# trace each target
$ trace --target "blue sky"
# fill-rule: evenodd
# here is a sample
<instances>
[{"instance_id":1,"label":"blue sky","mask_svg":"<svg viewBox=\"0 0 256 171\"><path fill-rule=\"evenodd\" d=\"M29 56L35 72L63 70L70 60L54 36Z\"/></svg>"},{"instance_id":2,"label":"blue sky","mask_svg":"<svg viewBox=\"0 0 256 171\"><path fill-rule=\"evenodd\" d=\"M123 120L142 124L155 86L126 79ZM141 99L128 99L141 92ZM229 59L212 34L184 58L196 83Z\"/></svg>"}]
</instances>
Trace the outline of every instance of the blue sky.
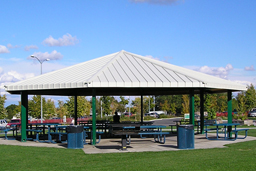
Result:
<instances>
[{"instance_id":1,"label":"blue sky","mask_svg":"<svg viewBox=\"0 0 256 171\"><path fill-rule=\"evenodd\" d=\"M123 50L195 70L244 84L251 84L256 85L256 72L254 67L256 60L256 0L211 0L124 0L53 0L36 0L11 1L1 0L0 11L1 20L0 43L0 91L1 95L5 94L4 85L29 78L40 74L40 63L29 56L34 55L41 59L51 59L43 64L43 73L52 71L109 54ZM12 104L18 104L20 97L7 94L6 106ZM58 97L61 101L64 97Z\"/></svg>"}]
</instances>

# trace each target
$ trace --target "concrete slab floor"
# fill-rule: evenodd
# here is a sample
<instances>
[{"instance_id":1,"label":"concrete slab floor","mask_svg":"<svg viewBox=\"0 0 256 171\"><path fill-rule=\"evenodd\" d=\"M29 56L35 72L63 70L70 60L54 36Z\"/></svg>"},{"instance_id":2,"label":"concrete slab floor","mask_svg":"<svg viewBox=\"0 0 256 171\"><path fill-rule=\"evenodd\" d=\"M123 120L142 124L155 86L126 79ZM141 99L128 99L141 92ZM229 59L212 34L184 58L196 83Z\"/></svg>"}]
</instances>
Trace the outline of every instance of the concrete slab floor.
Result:
<instances>
[{"instance_id":1,"label":"concrete slab floor","mask_svg":"<svg viewBox=\"0 0 256 171\"><path fill-rule=\"evenodd\" d=\"M121 149L121 138L116 138L102 139L99 144L96 144L96 146L88 145L84 145L83 151L87 154L106 153L116 153L135 152L158 151L166 151L181 150L183 149L178 149L177 144L177 136L167 136L165 144L155 143L153 138L147 138L143 139L139 138L131 138L131 144L127 146L127 150L123 151L119 149ZM209 140L205 138L205 135L198 134L196 135L195 136L194 143L195 149L219 148L224 148L226 144L230 144L235 143L247 141L256 140L256 137L251 137L249 136L245 139L238 139L234 141L226 140ZM67 144L65 143L58 143L54 144L50 143L41 143L32 141L22 142L15 140L5 140L3 136L0 139L0 144L11 145L25 146L42 147L63 148L67 148ZM211 136L211 134L208 135Z\"/></svg>"}]
</instances>

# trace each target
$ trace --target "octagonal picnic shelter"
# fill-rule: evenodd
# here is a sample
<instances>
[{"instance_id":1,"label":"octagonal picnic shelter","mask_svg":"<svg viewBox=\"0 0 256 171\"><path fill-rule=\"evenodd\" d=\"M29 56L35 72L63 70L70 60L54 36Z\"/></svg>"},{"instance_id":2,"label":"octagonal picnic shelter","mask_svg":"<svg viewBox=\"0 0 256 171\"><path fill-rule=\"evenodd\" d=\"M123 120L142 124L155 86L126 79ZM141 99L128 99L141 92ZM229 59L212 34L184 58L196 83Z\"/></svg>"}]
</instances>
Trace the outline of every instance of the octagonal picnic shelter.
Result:
<instances>
[{"instance_id":1,"label":"octagonal picnic shelter","mask_svg":"<svg viewBox=\"0 0 256 171\"><path fill-rule=\"evenodd\" d=\"M51 72L18 82L5 86L7 92L11 94L21 94L21 141L26 141L26 129L28 121L28 95L46 95L75 96L74 106L75 116L75 126L77 123L77 96L92 96L92 144L96 145L96 96L141 96L141 105L143 105L143 96L156 95L166 95L189 94L190 100L190 124L194 124L194 94L200 94L200 117L201 133L203 133L204 123L204 94L209 93L220 93L227 92L228 100L228 122L232 124L232 92L246 90L246 86L230 81L191 70L160 61L135 54L122 50L122 51L111 54L81 63L62 69ZM143 107L141 107L141 121L143 124Z\"/></svg>"}]
</instances>

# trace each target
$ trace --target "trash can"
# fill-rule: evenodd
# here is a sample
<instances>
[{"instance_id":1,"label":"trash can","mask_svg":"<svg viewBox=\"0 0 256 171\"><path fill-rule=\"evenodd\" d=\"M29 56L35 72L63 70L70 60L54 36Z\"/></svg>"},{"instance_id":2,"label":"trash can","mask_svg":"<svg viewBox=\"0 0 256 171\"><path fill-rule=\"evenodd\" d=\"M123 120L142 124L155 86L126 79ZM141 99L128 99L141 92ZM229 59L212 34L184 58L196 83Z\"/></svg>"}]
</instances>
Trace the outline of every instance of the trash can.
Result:
<instances>
[{"instance_id":1,"label":"trash can","mask_svg":"<svg viewBox=\"0 0 256 171\"><path fill-rule=\"evenodd\" d=\"M84 147L83 142L83 133L84 127L82 126L72 125L74 126L67 126L66 130L67 134L67 144L68 148L75 149L83 148Z\"/></svg>"},{"instance_id":2,"label":"trash can","mask_svg":"<svg viewBox=\"0 0 256 171\"><path fill-rule=\"evenodd\" d=\"M194 125L190 124L186 124L188 125L179 125L178 128L178 133L177 140L178 148L181 149L194 149Z\"/></svg>"}]
</instances>

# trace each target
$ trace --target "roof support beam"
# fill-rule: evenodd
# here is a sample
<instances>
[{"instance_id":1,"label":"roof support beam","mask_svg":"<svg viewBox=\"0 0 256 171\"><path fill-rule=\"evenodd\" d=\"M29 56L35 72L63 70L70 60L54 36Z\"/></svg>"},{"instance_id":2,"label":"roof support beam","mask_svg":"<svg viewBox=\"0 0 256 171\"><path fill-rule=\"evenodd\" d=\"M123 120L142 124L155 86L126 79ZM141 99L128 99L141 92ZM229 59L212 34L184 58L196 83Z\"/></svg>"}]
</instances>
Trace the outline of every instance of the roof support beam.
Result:
<instances>
[{"instance_id":1,"label":"roof support beam","mask_svg":"<svg viewBox=\"0 0 256 171\"><path fill-rule=\"evenodd\" d=\"M190 124L193 124L194 126L194 92L193 88L190 92Z\"/></svg>"},{"instance_id":2,"label":"roof support beam","mask_svg":"<svg viewBox=\"0 0 256 171\"><path fill-rule=\"evenodd\" d=\"M204 90L202 90L204 89L200 90L200 133L203 134L204 134L204 101L205 103L204 94Z\"/></svg>"},{"instance_id":3,"label":"roof support beam","mask_svg":"<svg viewBox=\"0 0 256 171\"><path fill-rule=\"evenodd\" d=\"M232 123L232 91L229 90L227 94L228 98L228 103L227 101L228 105L228 123ZM231 136L231 131L232 127L228 127L228 132L230 138Z\"/></svg>"},{"instance_id":4,"label":"roof support beam","mask_svg":"<svg viewBox=\"0 0 256 171\"><path fill-rule=\"evenodd\" d=\"M77 95L75 95L74 98L74 112L75 118L74 125L77 125Z\"/></svg>"},{"instance_id":5,"label":"roof support beam","mask_svg":"<svg viewBox=\"0 0 256 171\"><path fill-rule=\"evenodd\" d=\"M143 95L141 95L141 123L143 123Z\"/></svg>"},{"instance_id":6,"label":"roof support beam","mask_svg":"<svg viewBox=\"0 0 256 171\"><path fill-rule=\"evenodd\" d=\"M92 138L93 142L92 140L92 145L95 146L96 144L96 93L95 89L93 89L92 94Z\"/></svg>"},{"instance_id":7,"label":"roof support beam","mask_svg":"<svg viewBox=\"0 0 256 171\"><path fill-rule=\"evenodd\" d=\"M21 93L21 142L26 142L27 139L26 138L27 120L28 122L28 96L27 92L23 91Z\"/></svg>"}]
</instances>

